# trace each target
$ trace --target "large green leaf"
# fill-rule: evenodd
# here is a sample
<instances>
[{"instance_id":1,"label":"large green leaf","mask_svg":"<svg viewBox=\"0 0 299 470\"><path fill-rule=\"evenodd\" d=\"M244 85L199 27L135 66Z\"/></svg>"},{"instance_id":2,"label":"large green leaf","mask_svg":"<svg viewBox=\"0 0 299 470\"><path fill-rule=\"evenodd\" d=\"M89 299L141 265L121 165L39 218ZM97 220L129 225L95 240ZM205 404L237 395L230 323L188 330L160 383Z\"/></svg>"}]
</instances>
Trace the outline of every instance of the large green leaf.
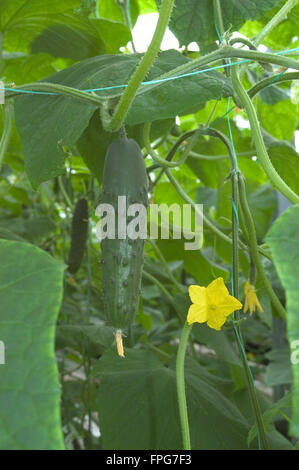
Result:
<instances>
[{"instance_id":1,"label":"large green leaf","mask_svg":"<svg viewBox=\"0 0 299 470\"><path fill-rule=\"evenodd\" d=\"M275 266L286 293L286 304L288 320L287 327L288 337L291 349L295 341L298 341L299 335L299 318L298 314L299 296L298 284L299 274L299 247L298 243L299 225L299 204L290 208L286 211L275 221L268 234L266 240L271 249ZM298 364L293 364L292 368L294 383L293 408L291 426L291 432L294 436L299 437L299 371Z\"/></svg>"},{"instance_id":2,"label":"large green leaf","mask_svg":"<svg viewBox=\"0 0 299 470\"><path fill-rule=\"evenodd\" d=\"M209 44L218 39L214 23L213 2L210 0L176 0L170 23L170 29L176 36L180 42L180 46L189 44L194 41L203 44ZM266 12L281 2L281 0L221 0L221 5L225 30L231 29L235 31L247 20L254 20L259 18ZM162 0L155 0L159 5Z\"/></svg>"},{"instance_id":3,"label":"large green leaf","mask_svg":"<svg viewBox=\"0 0 299 470\"><path fill-rule=\"evenodd\" d=\"M271 387L283 384L292 384L293 380L290 358L290 350L287 346L283 348L270 350L270 352L265 355L270 362L266 370L265 379L266 385Z\"/></svg>"},{"instance_id":4,"label":"large green leaf","mask_svg":"<svg viewBox=\"0 0 299 470\"><path fill-rule=\"evenodd\" d=\"M89 121L97 107L74 99L59 96L29 95L16 98L16 124L21 137L25 159L25 168L31 182L35 185L52 178L64 172L64 156L63 145L71 146L75 144L88 125ZM186 113L210 99L218 99L231 93L231 85L225 76L216 72L208 72L195 77L162 83L152 89L149 85L144 92L136 97L127 118L127 124L134 125L144 122L175 117L177 114ZM142 55L108 55L91 58L76 64L53 75L44 80L66 85L80 89L88 89L123 84L127 83ZM154 64L148 77L150 80L189 60L176 51L163 51ZM99 92L100 95L110 97L116 90Z\"/></svg>"},{"instance_id":5,"label":"large green leaf","mask_svg":"<svg viewBox=\"0 0 299 470\"><path fill-rule=\"evenodd\" d=\"M174 364L170 367L163 366L151 352L138 350L126 350L126 359L119 358L114 348L106 352L95 367L95 373L100 376L100 381L98 401L99 407L99 419L104 449L182 449L177 401L175 371ZM192 449L247 449L246 442L249 424L238 410L224 394L233 386L230 382L216 377L206 372L204 368L188 358L186 362L186 388Z\"/></svg>"},{"instance_id":6,"label":"large green leaf","mask_svg":"<svg viewBox=\"0 0 299 470\"><path fill-rule=\"evenodd\" d=\"M275 28L264 38L263 43L268 47L275 50L282 50L292 44L292 47L297 47L299 43L298 33L299 27L299 4L290 11L286 18L283 18L279 25ZM262 30L266 23L268 23L277 12L282 5L281 2L278 7L266 14L263 19L253 22L249 21L245 23L240 32L249 37L257 35ZM286 0L282 3L286 3Z\"/></svg>"},{"instance_id":7,"label":"large green leaf","mask_svg":"<svg viewBox=\"0 0 299 470\"><path fill-rule=\"evenodd\" d=\"M268 105L264 103L258 97L257 101L258 105L257 108L262 127L278 140L282 140L291 141L294 137L294 133L297 128L298 116L298 105L288 100L282 101L272 105Z\"/></svg>"},{"instance_id":8,"label":"large green leaf","mask_svg":"<svg viewBox=\"0 0 299 470\"><path fill-rule=\"evenodd\" d=\"M69 10L72 10L80 6L80 0L2 0L0 4L0 30L4 35L4 49L11 51L27 51L31 42L34 37L51 24L55 22L56 16Z\"/></svg>"},{"instance_id":9,"label":"large green leaf","mask_svg":"<svg viewBox=\"0 0 299 470\"><path fill-rule=\"evenodd\" d=\"M270 146L269 150L269 155L272 162L276 170L282 178L291 188L295 193L299 194L299 155L293 147L285 142L276 142L276 144Z\"/></svg>"},{"instance_id":10,"label":"large green leaf","mask_svg":"<svg viewBox=\"0 0 299 470\"><path fill-rule=\"evenodd\" d=\"M34 246L19 242L0 240L0 256L1 260L0 275L1 302L0 307L0 338L5 347L5 364L0 366L0 449L52 450L64 448L60 419L60 392L57 367L55 359L54 344L55 324L62 296L62 286L64 265Z\"/></svg>"},{"instance_id":11,"label":"large green leaf","mask_svg":"<svg viewBox=\"0 0 299 470\"><path fill-rule=\"evenodd\" d=\"M274 212L277 206L277 199L274 189L269 185L262 185L258 191L252 192L248 195L248 202L255 224L256 231L258 239L262 240L266 233L269 227L270 222Z\"/></svg>"},{"instance_id":12,"label":"large green leaf","mask_svg":"<svg viewBox=\"0 0 299 470\"><path fill-rule=\"evenodd\" d=\"M138 0L139 10L140 8L140 14L145 14L158 11L157 10L157 7L155 1L156 0Z\"/></svg>"},{"instance_id":13,"label":"large green leaf","mask_svg":"<svg viewBox=\"0 0 299 470\"><path fill-rule=\"evenodd\" d=\"M124 24L104 19L89 19L83 16L76 15L68 15L64 14L56 18L55 23L52 24L32 41L31 49L33 53L44 52L48 53L56 57L65 57L77 61L81 60L107 52L114 53L118 51L121 46L125 46L131 37L129 29Z\"/></svg>"},{"instance_id":14,"label":"large green leaf","mask_svg":"<svg viewBox=\"0 0 299 470\"><path fill-rule=\"evenodd\" d=\"M91 356L96 357L100 355L109 347L110 347L114 340L113 329L109 327L101 325L102 326L86 324L77 324L75 325L60 325L57 327L56 342L56 348L61 349L65 347L74 349L81 352L82 354L86 354L87 343L88 341L88 354Z\"/></svg>"},{"instance_id":15,"label":"large green leaf","mask_svg":"<svg viewBox=\"0 0 299 470\"><path fill-rule=\"evenodd\" d=\"M18 83L31 83L39 80L46 76L51 74L55 72L55 68L52 64L54 58L48 54L23 54L23 53L18 56L14 57L14 54L7 54L5 61L5 75L7 82L13 82L18 78Z\"/></svg>"},{"instance_id":16,"label":"large green leaf","mask_svg":"<svg viewBox=\"0 0 299 470\"><path fill-rule=\"evenodd\" d=\"M217 331L210 328L205 324L198 324L198 323L194 325L192 332L195 337L197 341L206 345L214 350L219 360L225 362L239 366L241 366L241 362L239 358L236 350L236 346L234 347L224 331Z\"/></svg>"}]
</instances>

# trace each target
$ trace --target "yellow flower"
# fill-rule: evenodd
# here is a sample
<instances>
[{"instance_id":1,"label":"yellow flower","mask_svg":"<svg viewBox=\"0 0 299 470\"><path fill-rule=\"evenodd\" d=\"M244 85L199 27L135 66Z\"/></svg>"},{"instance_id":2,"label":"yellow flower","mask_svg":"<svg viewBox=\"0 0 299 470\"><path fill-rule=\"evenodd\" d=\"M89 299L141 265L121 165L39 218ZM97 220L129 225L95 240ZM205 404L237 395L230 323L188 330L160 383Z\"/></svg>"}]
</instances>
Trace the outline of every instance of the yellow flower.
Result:
<instances>
[{"instance_id":1,"label":"yellow flower","mask_svg":"<svg viewBox=\"0 0 299 470\"><path fill-rule=\"evenodd\" d=\"M234 297L230 295L224 283L224 279L220 277L210 283L207 287L203 287L192 285L189 288L189 294L192 304L189 309L187 319L188 324L191 324L195 322L202 323L206 322L209 327L219 331L221 327L225 322L228 316L236 310L242 308L242 304Z\"/></svg>"},{"instance_id":2,"label":"yellow flower","mask_svg":"<svg viewBox=\"0 0 299 470\"><path fill-rule=\"evenodd\" d=\"M260 304L256 294L254 285L250 284L249 280L247 280L244 286L245 300L244 313L246 313L249 309L250 313L250 316L256 310L256 306L258 308L260 312L264 312Z\"/></svg>"}]
</instances>

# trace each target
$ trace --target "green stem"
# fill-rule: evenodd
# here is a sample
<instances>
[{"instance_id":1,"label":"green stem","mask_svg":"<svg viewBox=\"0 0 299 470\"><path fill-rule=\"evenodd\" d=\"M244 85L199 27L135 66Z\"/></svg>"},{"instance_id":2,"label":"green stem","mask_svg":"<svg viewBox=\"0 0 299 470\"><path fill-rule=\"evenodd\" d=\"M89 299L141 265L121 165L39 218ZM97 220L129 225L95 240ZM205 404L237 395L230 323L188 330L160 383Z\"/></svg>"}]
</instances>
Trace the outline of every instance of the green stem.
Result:
<instances>
[{"instance_id":1,"label":"green stem","mask_svg":"<svg viewBox=\"0 0 299 470\"><path fill-rule=\"evenodd\" d=\"M238 231L238 208L239 196L238 198L237 171L239 170L232 168L231 177L231 185L232 201L236 207L232 209L232 234L233 254L232 258L233 260L233 264L232 268L233 274L232 278L233 280L232 291L232 295L238 298L239 292L239 258L238 253L239 255L238 246L239 242ZM239 317L236 319L239 320Z\"/></svg>"},{"instance_id":2,"label":"green stem","mask_svg":"<svg viewBox=\"0 0 299 470\"><path fill-rule=\"evenodd\" d=\"M183 290L182 287L176 279L169 268L168 264L163 254L159 248L154 240L149 240L152 247L156 254L160 260L166 271L169 277L169 278L177 289L181 291Z\"/></svg>"},{"instance_id":3,"label":"green stem","mask_svg":"<svg viewBox=\"0 0 299 470\"><path fill-rule=\"evenodd\" d=\"M299 0L288 0L276 14L271 19L265 26L262 31L258 34L254 41L254 42L256 46L260 45L265 37L277 26L284 20L285 20L289 11L297 5L298 1Z\"/></svg>"},{"instance_id":4,"label":"green stem","mask_svg":"<svg viewBox=\"0 0 299 470\"><path fill-rule=\"evenodd\" d=\"M0 172L2 167L4 157L8 146L10 141L12 130L12 118L13 104L11 100L7 100L5 104L3 106L4 120L3 127L3 131L0 142Z\"/></svg>"},{"instance_id":5,"label":"green stem","mask_svg":"<svg viewBox=\"0 0 299 470\"><path fill-rule=\"evenodd\" d=\"M252 50L256 50L256 48L254 44L248 39L241 37L234 37L229 40L229 45L233 46L232 45L240 43L245 45L249 47L251 51Z\"/></svg>"},{"instance_id":6,"label":"green stem","mask_svg":"<svg viewBox=\"0 0 299 470\"><path fill-rule=\"evenodd\" d=\"M245 182L243 175L239 173L238 182L240 202L245 221L247 228L248 235L248 239L251 255L266 290L275 309L280 316L286 320L287 320L287 315L285 310L275 293L270 282L267 277L261 260L259 255L257 243L256 238L256 234L254 222L248 205L246 193Z\"/></svg>"},{"instance_id":7,"label":"green stem","mask_svg":"<svg viewBox=\"0 0 299 470\"><path fill-rule=\"evenodd\" d=\"M204 127L207 128L209 127L215 112L217 107L219 103L219 101L216 101L212 109L206 122Z\"/></svg>"},{"instance_id":8,"label":"green stem","mask_svg":"<svg viewBox=\"0 0 299 470\"><path fill-rule=\"evenodd\" d=\"M289 423L291 423L291 419L283 412L281 411L283 410L279 410L278 413L279 414Z\"/></svg>"},{"instance_id":9,"label":"green stem","mask_svg":"<svg viewBox=\"0 0 299 470\"><path fill-rule=\"evenodd\" d=\"M70 208L73 208L73 205L67 193L63 183L62 178L61 176L58 176L58 181L59 187L62 193L67 204Z\"/></svg>"},{"instance_id":10,"label":"green stem","mask_svg":"<svg viewBox=\"0 0 299 470\"><path fill-rule=\"evenodd\" d=\"M187 195L169 169L166 169L166 173L169 180L177 191L180 196L189 204L192 206L193 210L199 214L199 216L203 218L205 224L219 237L226 242L232 245L232 239L226 235L213 224L198 207L198 205ZM239 240L239 247L246 252L248 248Z\"/></svg>"},{"instance_id":11,"label":"green stem","mask_svg":"<svg viewBox=\"0 0 299 470\"><path fill-rule=\"evenodd\" d=\"M191 72L199 68L212 63L221 59L234 57L236 58L247 59L250 61L260 61L274 64L288 68L299 70L299 62L293 59L284 56L271 53L263 53L259 51L246 50L225 46L220 49L175 68L157 78L157 80L164 79L185 73ZM115 98L121 96L122 92L117 92L112 95L110 89L108 95L104 94L100 97L95 94L88 93L66 86L57 84L42 82L36 82L18 86L18 89L23 90L42 91L62 95L70 96L98 106L102 106L108 98ZM24 94L17 91L6 91L7 98L19 96ZM148 92L149 87L143 87L138 89L136 96ZM155 83L151 85L151 90L160 85L160 83ZM288 55L298 55L297 51Z\"/></svg>"},{"instance_id":12,"label":"green stem","mask_svg":"<svg viewBox=\"0 0 299 470\"><path fill-rule=\"evenodd\" d=\"M159 76L156 80L162 80L171 77L194 71L206 65L210 65L216 61L227 58L231 58L248 59L249 61L264 62L298 70L299 70L299 64L296 60L282 55L270 53L264 53L259 51L245 50L226 45L210 53L193 60L175 68L166 73ZM148 87L143 87L136 92L138 96L144 93L148 92ZM160 86L160 83L155 83L151 85L151 91L156 87ZM294 55L298 55L298 52L294 52ZM231 66L232 70L235 66ZM291 56L293 53L290 53Z\"/></svg>"},{"instance_id":13,"label":"green stem","mask_svg":"<svg viewBox=\"0 0 299 470\"><path fill-rule=\"evenodd\" d=\"M205 160L214 161L221 160L229 158L229 155L205 155L197 153L198 152L191 151L189 155L190 157L191 158L201 160ZM243 152L239 152L238 154L238 157L251 157L256 155L256 152L252 151L247 151Z\"/></svg>"},{"instance_id":14,"label":"green stem","mask_svg":"<svg viewBox=\"0 0 299 470\"><path fill-rule=\"evenodd\" d=\"M157 25L151 42L148 48L129 83L121 97L111 121L103 123L107 130L113 132L119 129L124 121L140 84L147 74L159 51L162 40L169 21L174 3L174 0L163 0L160 11Z\"/></svg>"},{"instance_id":15,"label":"green stem","mask_svg":"<svg viewBox=\"0 0 299 470\"><path fill-rule=\"evenodd\" d=\"M1 78L3 66L3 36L4 38L3 32L0 32L0 78Z\"/></svg>"},{"instance_id":16,"label":"green stem","mask_svg":"<svg viewBox=\"0 0 299 470\"><path fill-rule=\"evenodd\" d=\"M64 85L44 82L36 82L18 86L18 90L40 91L41 92L50 93L54 95L61 95L70 97L78 99L89 104L93 104L97 106L102 106L106 98L101 98L95 94L87 93L83 91ZM24 96L24 93L20 93L16 91L6 91L7 98L18 96Z\"/></svg>"},{"instance_id":17,"label":"green stem","mask_svg":"<svg viewBox=\"0 0 299 470\"><path fill-rule=\"evenodd\" d=\"M122 9L125 21L125 23L129 30L132 32L132 22L131 17L130 0L122 0L124 1L119 1L117 2L121 8ZM131 42L132 48L134 53L136 53L136 51L133 39L133 37L130 42Z\"/></svg>"},{"instance_id":18,"label":"green stem","mask_svg":"<svg viewBox=\"0 0 299 470\"><path fill-rule=\"evenodd\" d=\"M233 261L232 268L232 295L237 298L239 294L239 259L238 254L239 236L238 227L239 219L238 215L239 197L238 183L239 171L236 156L233 152L233 142L229 144L230 149L228 148L231 159L231 173L232 209L232 226L233 230L232 235L233 247L233 253L232 257ZM254 382L247 359L243 344L240 326L240 313L238 310L236 319L234 313L233 322L233 327L241 357L242 359L243 367L247 381L249 393L259 432L262 449L269 449L259 404L256 393Z\"/></svg>"},{"instance_id":19,"label":"green stem","mask_svg":"<svg viewBox=\"0 0 299 470\"><path fill-rule=\"evenodd\" d=\"M171 359L171 355L170 355L164 351L159 348L155 346L150 343L144 343L146 347L154 352L163 356L169 361Z\"/></svg>"},{"instance_id":20,"label":"green stem","mask_svg":"<svg viewBox=\"0 0 299 470\"><path fill-rule=\"evenodd\" d=\"M272 75L260 81L250 88L247 93L248 93L249 97L253 97L263 89L273 84L277 84L281 82L287 81L298 80L299 78L299 72L288 72L283 74L279 73L281 74Z\"/></svg>"},{"instance_id":21,"label":"green stem","mask_svg":"<svg viewBox=\"0 0 299 470\"><path fill-rule=\"evenodd\" d=\"M186 322L183 328L177 353L176 370L177 391L178 397L178 402L180 418L182 438L183 442L183 450L191 450L191 446L190 437L188 417L186 397L185 387L184 370L184 366L186 350L189 335L193 326L189 326Z\"/></svg>"},{"instance_id":22,"label":"green stem","mask_svg":"<svg viewBox=\"0 0 299 470\"><path fill-rule=\"evenodd\" d=\"M177 161L173 162L166 159L161 158L151 145L150 140L150 133L151 123L149 122L144 124L143 133L143 142L147 151L154 161L159 164L159 166L166 168L171 168L179 166L183 164L187 159L191 150L195 144L200 134L202 134L202 129L197 129L193 134L188 144L184 148L181 158Z\"/></svg>"},{"instance_id":23,"label":"green stem","mask_svg":"<svg viewBox=\"0 0 299 470\"><path fill-rule=\"evenodd\" d=\"M215 20L222 40L224 40L224 36L225 32L224 27L222 13L221 9L220 0L213 0L213 8Z\"/></svg>"},{"instance_id":24,"label":"green stem","mask_svg":"<svg viewBox=\"0 0 299 470\"><path fill-rule=\"evenodd\" d=\"M255 108L251 100L241 82L238 76L237 70L233 66L231 73L234 90L236 94L246 110L250 125L252 134L256 147L258 157L268 177L275 187L291 202L295 204L299 203L299 196L295 193L292 190L282 179L273 166L266 149L259 125L258 119Z\"/></svg>"},{"instance_id":25,"label":"green stem","mask_svg":"<svg viewBox=\"0 0 299 470\"><path fill-rule=\"evenodd\" d=\"M241 357L244 370L249 390L249 393L254 411L257 425L261 442L261 446L263 450L269 450L269 445L267 439L263 421L261 411L257 397L254 382L248 363L246 355L240 335L235 322L233 322L233 327Z\"/></svg>"},{"instance_id":26,"label":"green stem","mask_svg":"<svg viewBox=\"0 0 299 470\"><path fill-rule=\"evenodd\" d=\"M175 304L173 297L159 280L155 277L143 269L143 277L144 277L153 283L162 291L165 296L174 307L175 308L176 307Z\"/></svg>"}]
</instances>

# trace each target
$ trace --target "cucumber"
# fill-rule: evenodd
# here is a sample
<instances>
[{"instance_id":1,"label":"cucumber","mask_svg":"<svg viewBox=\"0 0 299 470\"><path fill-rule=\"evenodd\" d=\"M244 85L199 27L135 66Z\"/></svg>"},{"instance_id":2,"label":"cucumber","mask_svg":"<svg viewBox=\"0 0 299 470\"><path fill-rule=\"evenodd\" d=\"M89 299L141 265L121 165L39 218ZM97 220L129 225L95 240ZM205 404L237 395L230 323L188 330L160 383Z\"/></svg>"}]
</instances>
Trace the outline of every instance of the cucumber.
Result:
<instances>
[{"instance_id":1,"label":"cucumber","mask_svg":"<svg viewBox=\"0 0 299 470\"><path fill-rule=\"evenodd\" d=\"M82 198L77 201L74 211L72 221L71 240L71 244L68 261L67 260L68 270L70 273L75 274L79 269L83 259L86 244L88 233L88 203L86 199Z\"/></svg>"},{"instance_id":2,"label":"cucumber","mask_svg":"<svg viewBox=\"0 0 299 470\"><path fill-rule=\"evenodd\" d=\"M145 163L138 144L132 139L121 137L112 143L107 150L104 167L101 203L111 204L115 212L115 239L104 238L101 242L102 257L101 262L104 309L107 322L118 330L122 330L130 325L134 320L138 311L144 253L144 240L139 238L132 240L126 235L126 239L118 239L118 196L126 196L127 207L133 203L143 204L147 209L148 201L148 182ZM127 225L131 218L126 217Z\"/></svg>"}]
</instances>

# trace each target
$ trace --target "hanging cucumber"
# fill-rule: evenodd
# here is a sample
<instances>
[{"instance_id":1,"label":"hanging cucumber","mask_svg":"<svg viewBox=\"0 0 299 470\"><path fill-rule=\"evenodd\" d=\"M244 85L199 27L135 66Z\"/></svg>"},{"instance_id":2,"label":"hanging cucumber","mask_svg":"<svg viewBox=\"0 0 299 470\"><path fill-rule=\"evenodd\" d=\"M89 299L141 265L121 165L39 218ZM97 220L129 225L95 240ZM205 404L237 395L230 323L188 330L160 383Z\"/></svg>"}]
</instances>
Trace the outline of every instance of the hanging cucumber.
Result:
<instances>
[{"instance_id":1,"label":"hanging cucumber","mask_svg":"<svg viewBox=\"0 0 299 470\"><path fill-rule=\"evenodd\" d=\"M77 201L74 211L72 222L71 240L71 244L68 261L68 271L73 274L77 272L80 267L84 254L88 233L88 203L86 199L82 198Z\"/></svg>"},{"instance_id":2,"label":"hanging cucumber","mask_svg":"<svg viewBox=\"0 0 299 470\"><path fill-rule=\"evenodd\" d=\"M104 309L108 323L117 329L116 338L118 342L122 330L130 325L134 320L138 310L143 262L144 239L139 238L133 239L128 237L127 233L123 234L123 239L119 238L118 227L118 206L119 196L126 196L126 209L132 204L142 204L147 210L148 198L147 194L148 184L145 163L138 144L132 139L121 137L112 143L108 148L105 160L101 203L109 204L114 207L115 217L115 239L104 238L101 242L102 258L102 281L104 301ZM126 227L133 217L125 216Z\"/></svg>"}]
</instances>

